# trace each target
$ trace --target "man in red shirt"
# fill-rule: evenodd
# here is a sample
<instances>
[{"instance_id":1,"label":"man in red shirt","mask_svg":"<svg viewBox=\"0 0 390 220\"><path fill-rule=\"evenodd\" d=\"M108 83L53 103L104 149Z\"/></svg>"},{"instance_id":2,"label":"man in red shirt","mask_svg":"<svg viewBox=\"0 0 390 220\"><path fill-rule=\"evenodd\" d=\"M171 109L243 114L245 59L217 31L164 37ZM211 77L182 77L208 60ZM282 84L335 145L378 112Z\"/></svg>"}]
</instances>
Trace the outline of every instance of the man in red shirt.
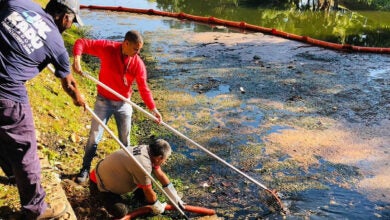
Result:
<instances>
[{"instance_id":1,"label":"man in red shirt","mask_svg":"<svg viewBox=\"0 0 390 220\"><path fill-rule=\"evenodd\" d=\"M130 99L133 91L132 86L133 82L136 81L141 97L148 108L157 117L159 124L162 120L162 116L157 109L151 92L147 84L147 72L144 63L138 54L143 46L143 40L141 35L137 31L131 30L126 33L124 41L120 42L105 40L79 39L76 41L73 49L74 57L74 62L73 67L76 73L82 73L82 69L80 64L81 54L88 54L99 58L101 66L99 74L99 81L106 85L120 94L124 97ZM132 107L129 103L125 102L98 85L97 89L98 93L95 104L94 109L95 114L106 124L110 117L114 115L118 130L119 139L125 146L129 146L131 126ZM83 183L88 179L90 167L97 150L97 146L101 139L104 129L96 120L92 120L91 128L88 141L85 150L82 167L77 177L77 182Z\"/></svg>"}]
</instances>

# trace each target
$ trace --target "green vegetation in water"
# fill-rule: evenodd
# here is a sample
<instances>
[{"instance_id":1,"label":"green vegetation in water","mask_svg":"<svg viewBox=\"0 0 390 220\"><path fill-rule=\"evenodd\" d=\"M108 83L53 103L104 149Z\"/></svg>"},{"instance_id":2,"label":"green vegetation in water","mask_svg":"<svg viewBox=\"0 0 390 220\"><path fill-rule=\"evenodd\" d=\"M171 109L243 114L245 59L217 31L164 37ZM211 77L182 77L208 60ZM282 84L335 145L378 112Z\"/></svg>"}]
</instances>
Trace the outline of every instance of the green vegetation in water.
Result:
<instances>
[{"instance_id":1,"label":"green vegetation in water","mask_svg":"<svg viewBox=\"0 0 390 220\"><path fill-rule=\"evenodd\" d=\"M306 116L301 116L299 117L294 117L289 120L288 119L288 124L292 126L296 126L307 129L314 130L323 130L327 129L330 123L328 123L326 119L319 119L318 117Z\"/></svg>"},{"instance_id":2,"label":"green vegetation in water","mask_svg":"<svg viewBox=\"0 0 390 220\"><path fill-rule=\"evenodd\" d=\"M183 2L179 0L174 2L163 0L157 1L160 8L165 11L180 12L202 16L211 16L222 19L234 21L243 21L247 23L268 28L274 28L286 32L335 43L348 44L359 46L382 47L390 47L390 42L386 39L390 39L390 1L384 0L349 0L339 1L338 10L333 9L326 11L322 10L299 7L299 3L304 2L299 0L293 1L289 0L275 1L232 0L216 1L196 0ZM199 31L206 27L198 27ZM311 3L316 1L308 1ZM333 5L334 1L330 1Z\"/></svg>"}]
</instances>

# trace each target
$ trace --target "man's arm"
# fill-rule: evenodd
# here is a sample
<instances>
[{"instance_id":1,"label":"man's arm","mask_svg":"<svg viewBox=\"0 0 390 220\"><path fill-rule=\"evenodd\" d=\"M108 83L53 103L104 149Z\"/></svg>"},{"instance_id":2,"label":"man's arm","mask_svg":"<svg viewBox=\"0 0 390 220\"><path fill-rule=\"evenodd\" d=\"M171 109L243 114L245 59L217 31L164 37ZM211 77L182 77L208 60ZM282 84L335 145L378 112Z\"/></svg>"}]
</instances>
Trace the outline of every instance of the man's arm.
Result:
<instances>
[{"instance_id":1,"label":"man's arm","mask_svg":"<svg viewBox=\"0 0 390 220\"><path fill-rule=\"evenodd\" d=\"M150 204L154 203L157 199L157 196L155 192L152 188L151 185L147 187L142 188L145 195L146 202Z\"/></svg>"},{"instance_id":2,"label":"man's arm","mask_svg":"<svg viewBox=\"0 0 390 220\"><path fill-rule=\"evenodd\" d=\"M73 100L74 104L77 106L85 106L85 102L83 97L78 89L77 84L72 74L73 73L71 73L66 76L66 77L61 79L61 83L64 90Z\"/></svg>"},{"instance_id":3,"label":"man's arm","mask_svg":"<svg viewBox=\"0 0 390 220\"><path fill-rule=\"evenodd\" d=\"M148 203L151 204L155 203L157 200L157 196L151 185L146 186L148 187L144 187L142 188L145 195L145 198ZM158 167L153 169L153 173L155 176L163 186L169 185L170 181L166 175L161 169L161 167Z\"/></svg>"},{"instance_id":4,"label":"man's arm","mask_svg":"<svg viewBox=\"0 0 390 220\"><path fill-rule=\"evenodd\" d=\"M157 123L161 124L160 123L164 120L162 120L162 116L156 107L155 101L154 101L152 93L147 83L147 72L145 64L139 56L140 55L137 55L133 58L138 60L136 60L137 63L135 64L136 68L135 67L136 74L135 78L138 88L141 97L148 109L152 111L153 115L157 118Z\"/></svg>"},{"instance_id":5,"label":"man's arm","mask_svg":"<svg viewBox=\"0 0 390 220\"><path fill-rule=\"evenodd\" d=\"M152 210L154 214L160 214L164 212L165 211L166 203L161 203L157 198L157 196L150 184L150 187L147 187L143 188L143 191L145 195L146 201L149 203Z\"/></svg>"},{"instance_id":6,"label":"man's arm","mask_svg":"<svg viewBox=\"0 0 390 220\"><path fill-rule=\"evenodd\" d=\"M73 69L74 71L75 72L79 74L82 74L81 59L81 55L74 55Z\"/></svg>"},{"instance_id":7,"label":"man's arm","mask_svg":"<svg viewBox=\"0 0 390 220\"><path fill-rule=\"evenodd\" d=\"M162 185L163 186L163 190L167 193L172 200L174 202L179 205L183 206L184 204L184 203L178 195L177 191L176 190L172 183L170 181L166 174L162 171L161 167L156 167L158 168L153 169L153 172L156 177Z\"/></svg>"},{"instance_id":8,"label":"man's arm","mask_svg":"<svg viewBox=\"0 0 390 220\"><path fill-rule=\"evenodd\" d=\"M166 174L162 171L161 167L157 167L153 169L153 173L155 176L159 181L162 185L163 186L169 185L170 181Z\"/></svg>"}]
</instances>

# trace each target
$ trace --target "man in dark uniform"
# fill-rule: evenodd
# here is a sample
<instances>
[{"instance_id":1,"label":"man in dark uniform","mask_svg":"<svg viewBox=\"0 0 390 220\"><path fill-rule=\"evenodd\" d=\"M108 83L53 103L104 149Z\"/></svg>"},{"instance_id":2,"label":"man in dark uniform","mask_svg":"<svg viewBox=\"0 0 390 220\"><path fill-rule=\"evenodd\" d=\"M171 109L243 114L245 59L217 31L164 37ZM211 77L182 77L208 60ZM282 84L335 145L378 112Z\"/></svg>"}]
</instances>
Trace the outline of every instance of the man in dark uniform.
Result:
<instances>
[{"instance_id":1,"label":"man in dark uniform","mask_svg":"<svg viewBox=\"0 0 390 220\"><path fill-rule=\"evenodd\" d=\"M73 22L81 23L79 16L79 5L78 0L50 0L44 11L38 4L28 0L0 0L0 165L7 176L14 176L19 193L23 216L23 219L48 219L58 217L65 213L67 208L65 203L52 204L48 205L45 201L46 194L41 184L41 171L39 158L37 154L37 144L34 123L31 109L28 98L25 82L34 77L51 62L55 68L55 76L61 79L62 87L71 98L76 106L84 106L85 102L78 89L77 84L70 72L69 56L60 33L71 27Z\"/></svg>"}]
</instances>

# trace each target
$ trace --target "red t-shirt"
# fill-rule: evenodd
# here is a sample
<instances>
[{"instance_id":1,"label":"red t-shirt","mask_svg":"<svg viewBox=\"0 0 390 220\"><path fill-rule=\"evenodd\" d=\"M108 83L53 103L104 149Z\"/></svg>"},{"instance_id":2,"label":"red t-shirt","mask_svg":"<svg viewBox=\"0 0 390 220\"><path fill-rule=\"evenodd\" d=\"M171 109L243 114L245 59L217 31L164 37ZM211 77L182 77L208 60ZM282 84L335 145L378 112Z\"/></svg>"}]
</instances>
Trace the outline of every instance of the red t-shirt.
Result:
<instances>
[{"instance_id":1,"label":"red t-shirt","mask_svg":"<svg viewBox=\"0 0 390 220\"><path fill-rule=\"evenodd\" d=\"M100 60L100 64L99 81L117 92L126 98L130 98L133 92L132 87L134 80L136 81L141 97L148 108L151 110L155 108L155 104L150 90L147 84L147 73L145 65L139 55L132 57L126 56L122 54L122 43L113 41L105 40L79 39L75 42L73 49L74 56L78 55L87 54L98 57ZM118 101L122 100L100 86L97 87L99 95L111 100Z\"/></svg>"}]
</instances>

